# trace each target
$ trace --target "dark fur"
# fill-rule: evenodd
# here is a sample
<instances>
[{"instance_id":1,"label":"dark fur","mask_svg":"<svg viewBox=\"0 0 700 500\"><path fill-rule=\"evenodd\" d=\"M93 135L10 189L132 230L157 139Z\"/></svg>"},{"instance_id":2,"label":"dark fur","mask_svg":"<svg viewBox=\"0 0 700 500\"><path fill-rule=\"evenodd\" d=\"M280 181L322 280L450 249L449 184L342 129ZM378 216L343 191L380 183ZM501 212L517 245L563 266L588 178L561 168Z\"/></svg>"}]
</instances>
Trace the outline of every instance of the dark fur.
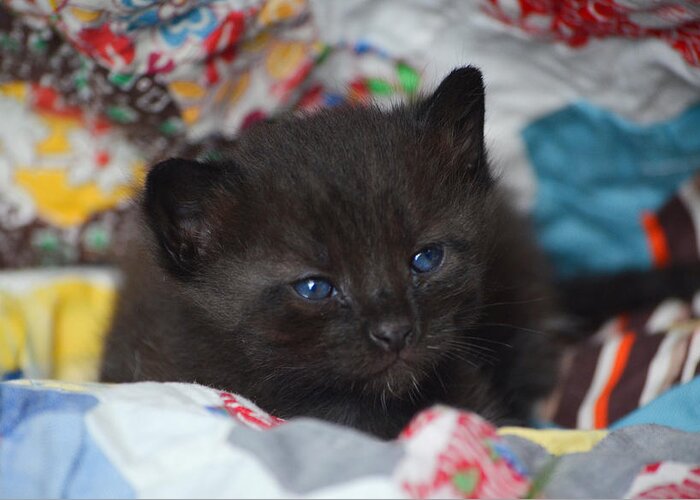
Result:
<instances>
[{"instance_id":1,"label":"dark fur","mask_svg":"<svg viewBox=\"0 0 700 500\"><path fill-rule=\"evenodd\" d=\"M562 305L570 316L576 323L578 330L593 332L605 321L619 313L652 308L667 298L672 297L688 301L700 290L700 261L677 263L668 267L648 270L627 270L613 274L603 274L591 275L563 281L557 284L557 289Z\"/></svg>"},{"instance_id":2,"label":"dark fur","mask_svg":"<svg viewBox=\"0 0 700 500\"><path fill-rule=\"evenodd\" d=\"M126 281L107 343L101 380L121 382L147 380L196 382L240 393L279 417L312 416L360 428L383 437L393 437L419 409L436 402L472 409L499 421L525 423L535 401L548 393L554 383L559 349L546 323L554 314L541 262L526 222L515 213L490 174L483 143L484 95L480 72L465 67L450 74L430 98L386 112L373 107L349 107L255 126L241 135L221 161L200 162L172 159L155 166L149 174L142 204L146 227L125 268ZM371 342L368 334L381 320L410 320L414 331L399 360ZM296 295L289 284L307 276L328 276L342 292L321 304L307 302ZM410 256L433 241L446 245L443 267L430 276L415 276L409 271Z\"/></svg>"}]
</instances>

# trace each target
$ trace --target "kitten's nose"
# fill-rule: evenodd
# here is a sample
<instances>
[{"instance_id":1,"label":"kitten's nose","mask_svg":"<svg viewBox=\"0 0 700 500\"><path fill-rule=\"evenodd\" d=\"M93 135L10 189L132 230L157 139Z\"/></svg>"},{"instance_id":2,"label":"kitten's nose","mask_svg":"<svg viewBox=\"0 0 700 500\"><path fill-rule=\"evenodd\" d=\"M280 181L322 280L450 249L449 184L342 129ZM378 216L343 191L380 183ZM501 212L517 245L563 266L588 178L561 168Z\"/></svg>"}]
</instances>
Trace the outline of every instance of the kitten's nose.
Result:
<instances>
[{"instance_id":1,"label":"kitten's nose","mask_svg":"<svg viewBox=\"0 0 700 500\"><path fill-rule=\"evenodd\" d=\"M385 321L378 324L374 329L370 331L370 337L372 341L386 351L391 351L398 352L405 347L406 343L412 332L412 326L410 322L406 320L395 320L391 321Z\"/></svg>"}]
</instances>

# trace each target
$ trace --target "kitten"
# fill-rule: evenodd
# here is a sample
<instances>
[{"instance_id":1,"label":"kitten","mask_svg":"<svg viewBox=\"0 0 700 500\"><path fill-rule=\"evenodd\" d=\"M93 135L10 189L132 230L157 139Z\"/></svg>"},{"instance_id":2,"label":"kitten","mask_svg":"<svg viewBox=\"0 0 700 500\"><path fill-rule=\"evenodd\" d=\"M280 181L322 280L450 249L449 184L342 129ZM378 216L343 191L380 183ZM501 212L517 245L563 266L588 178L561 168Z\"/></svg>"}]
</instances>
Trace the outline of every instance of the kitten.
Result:
<instances>
[{"instance_id":1,"label":"kitten","mask_svg":"<svg viewBox=\"0 0 700 500\"><path fill-rule=\"evenodd\" d=\"M150 171L141 203L144 218L143 241L135 245L125 266L125 283L106 346L100 379L111 382L146 380L195 382L240 393L278 417L310 416L352 426L384 438L394 437L417 411L437 402L473 410L499 422L525 423L532 414L533 404L549 392L555 380L560 341L546 326L556 314L546 282L544 267L526 222L511 207L490 172L484 145L484 89L480 71L470 66L452 71L429 98L386 111L373 107L347 107L255 125L240 136L221 159L212 162L170 158Z\"/></svg>"}]
</instances>

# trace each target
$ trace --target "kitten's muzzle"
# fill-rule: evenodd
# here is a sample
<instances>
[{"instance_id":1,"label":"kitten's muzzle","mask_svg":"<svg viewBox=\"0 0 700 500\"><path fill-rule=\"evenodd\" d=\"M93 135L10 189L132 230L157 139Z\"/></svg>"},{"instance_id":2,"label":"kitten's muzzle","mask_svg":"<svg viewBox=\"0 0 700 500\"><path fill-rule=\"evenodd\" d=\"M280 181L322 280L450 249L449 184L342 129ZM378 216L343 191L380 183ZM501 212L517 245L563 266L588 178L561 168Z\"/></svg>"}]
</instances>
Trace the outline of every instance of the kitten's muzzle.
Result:
<instances>
[{"instance_id":1,"label":"kitten's muzzle","mask_svg":"<svg viewBox=\"0 0 700 500\"><path fill-rule=\"evenodd\" d=\"M393 320L389 321L384 321L379 324L369 332L370 339L378 346L382 349L388 352L400 352L407 344L411 336L413 331L411 322L406 320Z\"/></svg>"}]
</instances>

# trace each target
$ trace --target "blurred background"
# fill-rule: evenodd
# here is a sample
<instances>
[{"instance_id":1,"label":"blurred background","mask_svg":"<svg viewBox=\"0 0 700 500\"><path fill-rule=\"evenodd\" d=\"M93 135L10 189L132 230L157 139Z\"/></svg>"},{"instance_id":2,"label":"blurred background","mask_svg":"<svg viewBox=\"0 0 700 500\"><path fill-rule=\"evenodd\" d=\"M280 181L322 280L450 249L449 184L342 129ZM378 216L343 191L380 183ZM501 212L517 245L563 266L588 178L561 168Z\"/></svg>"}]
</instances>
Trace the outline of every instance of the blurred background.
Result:
<instances>
[{"instance_id":1,"label":"blurred background","mask_svg":"<svg viewBox=\"0 0 700 500\"><path fill-rule=\"evenodd\" d=\"M230 138L252 123L283 112L302 112L372 99L384 106L428 92L454 67L469 64L482 68L487 89L486 139L495 171L510 189L517 206L533 215L539 238L560 277L658 267L697 260L700 241L700 135L700 4L691 1L633 0L170 0L5 0L0 5L0 375L4 380L23 377L94 381L103 336L109 322L119 278L114 264L128 247L134 231L132 199L152 162L171 156L211 154L219 134ZM571 362L584 376L562 378L564 404L558 401L551 413L562 426L602 427L678 383L691 381L698 371L700 336L694 329L683 335L646 335L652 311L612 324ZM695 317L698 308L674 302L663 307L668 321L654 323L655 333L666 333L673 320ZM616 391L632 395L602 411L594 403ZM626 352L621 372L613 362ZM640 339L630 348L630 331Z\"/></svg>"}]
</instances>

